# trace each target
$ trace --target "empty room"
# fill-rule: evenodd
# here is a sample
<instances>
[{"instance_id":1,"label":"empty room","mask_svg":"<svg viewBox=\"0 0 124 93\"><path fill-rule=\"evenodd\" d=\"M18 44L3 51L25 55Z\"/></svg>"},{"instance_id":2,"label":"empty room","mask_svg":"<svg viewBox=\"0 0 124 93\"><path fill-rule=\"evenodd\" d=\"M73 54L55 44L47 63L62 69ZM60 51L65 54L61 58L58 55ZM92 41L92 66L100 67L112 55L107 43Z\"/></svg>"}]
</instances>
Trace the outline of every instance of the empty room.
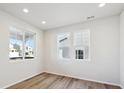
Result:
<instances>
[{"instance_id":1,"label":"empty room","mask_svg":"<svg viewBox=\"0 0 124 93\"><path fill-rule=\"evenodd\" d=\"M124 72L123 74L124 66L124 3L0 3L0 51L0 88L3 89L123 89L124 87Z\"/></svg>"}]
</instances>

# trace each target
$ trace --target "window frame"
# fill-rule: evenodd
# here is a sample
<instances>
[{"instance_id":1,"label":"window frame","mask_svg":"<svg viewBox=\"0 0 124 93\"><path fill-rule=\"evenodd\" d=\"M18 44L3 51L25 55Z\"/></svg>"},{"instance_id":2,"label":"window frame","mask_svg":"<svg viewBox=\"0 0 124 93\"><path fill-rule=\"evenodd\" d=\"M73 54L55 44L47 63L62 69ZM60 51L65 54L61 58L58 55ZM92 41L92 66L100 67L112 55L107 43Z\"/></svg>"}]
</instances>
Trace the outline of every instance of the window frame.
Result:
<instances>
[{"instance_id":1,"label":"window frame","mask_svg":"<svg viewBox=\"0 0 124 93\"><path fill-rule=\"evenodd\" d=\"M10 40L11 28L14 28L20 30L20 32L21 32L23 36L22 45L22 59L10 59L10 56L9 59L10 62L15 62L29 60L34 60L36 57L36 33L30 30L25 29L21 27L10 26L9 29L9 44L10 44ZM31 33L33 33L34 37L33 35L34 43L34 50L33 48L34 54L34 58L29 59L25 59L25 34L26 32ZM9 47L10 50L10 45ZM16 31L15 30L15 32L16 32ZM10 51L9 52L10 54Z\"/></svg>"}]
</instances>

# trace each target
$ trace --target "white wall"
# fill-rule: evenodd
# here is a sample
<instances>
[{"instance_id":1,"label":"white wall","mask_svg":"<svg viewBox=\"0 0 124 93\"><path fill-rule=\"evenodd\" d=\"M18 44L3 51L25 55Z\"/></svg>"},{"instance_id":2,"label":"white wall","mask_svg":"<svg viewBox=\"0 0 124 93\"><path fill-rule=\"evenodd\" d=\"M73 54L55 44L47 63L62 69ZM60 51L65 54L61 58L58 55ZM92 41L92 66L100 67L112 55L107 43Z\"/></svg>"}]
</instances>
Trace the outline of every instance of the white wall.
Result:
<instances>
[{"instance_id":1,"label":"white wall","mask_svg":"<svg viewBox=\"0 0 124 93\"><path fill-rule=\"evenodd\" d=\"M16 19L16 18L9 15L1 11L0 14L0 88L4 88L9 86L22 80L24 80L33 76L42 72L43 70L43 62L42 64L43 60L43 32L40 30L20 20ZM19 60L21 61L10 62L9 57L9 27L14 25L15 26L24 28L35 32L36 34L36 58L32 60L27 60L23 61Z\"/></svg>"},{"instance_id":2,"label":"white wall","mask_svg":"<svg viewBox=\"0 0 124 93\"><path fill-rule=\"evenodd\" d=\"M124 88L124 71L123 73L124 69L124 11L123 11L120 16L120 83L123 88Z\"/></svg>"},{"instance_id":3,"label":"white wall","mask_svg":"<svg viewBox=\"0 0 124 93\"><path fill-rule=\"evenodd\" d=\"M45 48L46 52L45 57L45 70L46 72L50 72L58 74L70 76L78 78L91 80L96 81L104 82L119 85L119 81L120 75L119 68L120 70L119 63L119 40L119 16L110 16L112 17L108 17L87 22L84 23L67 26L46 31L45 34ZM90 29L91 33L91 62L77 62L71 59L69 60L57 60L57 50L56 37L57 33L64 32L75 32L82 29Z\"/></svg>"},{"instance_id":4,"label":"white wall","mask_svg":"<svg viewBox=\"0 0 124 93\"><path fill-rule=\"evenodd\" d=\"M66 75L78 78L85 79L93 80L115 84L119 84L120 74L119 69L119 39L119 16L117 16L107 17L102 19L98 19L94 21L84 22L86 23L77 24L51 30L46 31L44 32L24 22L1 11L0 12L0 42L0 88L4 88L31 77L40 73L44 71L49 72L55 73L63 75ZM57 59L57 55L56 48L57 50L56 39L56 34L62 32L74 32L79 30L82 29L90 29L91 31L91 62L77 62L71 59L71 60L59 60ZM13 25L22 28L28 29L35 32L37 36L36 41L36 57L34 60L30 60L20 61L10 62L9 57L9 27ZM44 46L44 37L45 39L45 49ZM45 60L43 59L44 55L45 53ZM124 75L120 75L123 76L124 78ZM43 51L46 50L45 52ZM44 36L45 33L45 37Z\"/></svg>"}]
</instances>

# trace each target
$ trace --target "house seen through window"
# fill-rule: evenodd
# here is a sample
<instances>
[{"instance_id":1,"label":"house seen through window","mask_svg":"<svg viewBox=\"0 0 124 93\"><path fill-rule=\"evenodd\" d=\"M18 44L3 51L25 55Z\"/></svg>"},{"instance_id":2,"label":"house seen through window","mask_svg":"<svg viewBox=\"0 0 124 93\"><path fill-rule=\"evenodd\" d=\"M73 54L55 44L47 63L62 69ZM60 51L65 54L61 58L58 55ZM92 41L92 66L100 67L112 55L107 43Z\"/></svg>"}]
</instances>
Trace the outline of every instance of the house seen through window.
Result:
<instances>
[{"instance_id":1,"label":"house seen through window","mask_svg":"<svg viewBox=\"0 0 124 93\"><path fill-rule=\"evenodd\" d=\"M13 27L11 27L10 30L10 36L9 51L9 57L11 60L16 59L30 59L34 58L34 54L35 50L34 52L35 46L35 34L31 32L22 31Z\"/></svg>"}]
</instances>

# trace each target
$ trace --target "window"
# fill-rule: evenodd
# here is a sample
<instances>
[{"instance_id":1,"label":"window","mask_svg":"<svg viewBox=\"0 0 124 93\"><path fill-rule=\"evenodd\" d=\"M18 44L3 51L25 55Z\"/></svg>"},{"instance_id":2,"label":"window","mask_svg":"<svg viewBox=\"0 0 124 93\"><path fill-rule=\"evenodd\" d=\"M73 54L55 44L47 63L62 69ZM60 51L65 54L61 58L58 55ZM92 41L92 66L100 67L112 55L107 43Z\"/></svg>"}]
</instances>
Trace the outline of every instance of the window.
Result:
<instances>
[{"instance_id":1,"label":"window","mask_svg":"<svg viewBox=\"0 0 124 93\"><path fill-rule=\"evenodd\" d=\"M89 54L90 50L90 34L89 30L85 30L87 31L81 31L74 33L74 45L75 55L75 59L80 59L89 60L90 52Z\"/></svg>"},{"instance_id":2,"label":"window","mask_svg":"<svg viewBox=\"0 0 124 93\"><path fill-rule=\"evenodd\" d=\"M34 37L34 33L29 32L25 32L25 59L30 59L34 58L34 54L35 44Z\"/></svg>"},{"instance_id":3,"label":"window","mask_svg":"<svg viewBox=\"0 0 124 93\"><path fill-rule=\"evenodd\" d=\"M70 58L70 53L69 55L70 49L69 45L70 47L70 41L69 37L70 37L69 33L65 33L63 34L59 34L57 37L58 51L58 55L60 59L66 59Z\"/></svg>"},{"instance_id":4,"label":"window","mask_svg":"<svg viewBox=\"0 0 124 93\"><path fill-rule=\"evenodd\" d=\"M35 50L34 52L35 46L35 34L31 32L22 31L16 28L12 27L10 27L10 36L9 51L9 57L11 60L16 59L30 59L34 58L34 54Z\"/></svg>"},{"instance_id":5,"label":"window","mask_svg":"<svg viewBox=\"0 0 124 93\"><path fill-rule=\"evenodd\" d=\"M9 51L10 51L9 54L9 58L12 59L22 59L23 57L23 33L20 31L13 28L9 29L11 30L10 33L10 38Z\"/></svg>"},{"instance_id":6,"label":"window","mask_svg":"<svg viewBox=\"0 0 124 93\"><path fill-rule=\"evenodd\" d=\"M58 57L61 59L68 59L72 57L72 59L87 61L90 61L90 30L86 29L87 30L82 30L70 33L61 33L57 35L57 46L58 52L57 50L58 54ZM71 54L72 56L69 55Z\"/></svg>"}]
</instances>

